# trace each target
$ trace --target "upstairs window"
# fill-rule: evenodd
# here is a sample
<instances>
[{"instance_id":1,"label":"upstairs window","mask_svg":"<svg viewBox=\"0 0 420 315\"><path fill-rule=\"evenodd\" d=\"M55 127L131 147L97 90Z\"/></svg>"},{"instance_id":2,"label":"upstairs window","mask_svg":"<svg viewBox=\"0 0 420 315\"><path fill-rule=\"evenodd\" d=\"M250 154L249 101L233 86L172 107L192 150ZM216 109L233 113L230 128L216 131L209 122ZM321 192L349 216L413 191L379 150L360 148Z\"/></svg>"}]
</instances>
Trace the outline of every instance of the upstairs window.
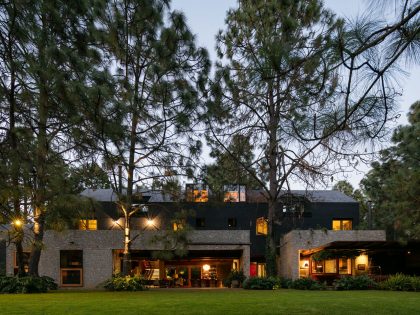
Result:
<instances>
[{"instance_id":1,"label":"upstairs window","mask_svg":"<svg viewBox=\"0 0 420 315\"><path fill-rule=\"evenodd\" d=\"M186 187L186 196L187 202L208 202L208 189L206 185L198 184L187 184Z\"/></svg>"},{"instance_id":2,"label":"upstairs window","mask_svg":"<svg viewBox=\"0 0 420 315\"><path fill-rule=\"evenodd\" d=\"M246 200L246 193L245 186L243 185L239 185L233 184L235 185L224 185L224 202L245 202Z\"/></svg>"},{"instance_id":3,"label":"upstairs window","mask_svg":"<svg viewBox=\"0 0 420 315\"><path fill-rule=\"evenodd\" d=\"M256 223L256 234L259 235L267 235L268 231L268 220L263 217L259 217L261 218L257 218Z\"/></svg>"},{"instance_id":4,"label":"upstairs window","mask_svg":"<svg viewBox=\"0 0 420 315\"><path fill-rule=\"evenodd\" d=\"M237 226L237 219L235 218L228 218L228 228L236 228Z\"/></svg>"},{"instance_id":5,"label":"upstairs window","mask_svg":"<svg viewBox=\"0 0 420 315\"><path fill-rule=\"evenodd\" d=\"M201 228L205 227L205 218L196 218L196 226L197 228Z\"/></svg>"},{"instance_id":6,"label":"upstairs window","mask_svg":"<svg viewBox=\"0 0 420 315\"><path fill-rule=\"evenodd\" d=\"M352 220L350 219L334 219L332 222L332 230L352 230Z\"/></svg>"},{"instance_id":7,"label":"upstairs window","mask_svg":"<svg viewBox=\"0 0 420 315\"><path fill-rule=\"evenodd\" d=\"M82 219L84 220L79 220L79 230L97 230L97 220L95 219Z\"/></svg>"}]
</instances>

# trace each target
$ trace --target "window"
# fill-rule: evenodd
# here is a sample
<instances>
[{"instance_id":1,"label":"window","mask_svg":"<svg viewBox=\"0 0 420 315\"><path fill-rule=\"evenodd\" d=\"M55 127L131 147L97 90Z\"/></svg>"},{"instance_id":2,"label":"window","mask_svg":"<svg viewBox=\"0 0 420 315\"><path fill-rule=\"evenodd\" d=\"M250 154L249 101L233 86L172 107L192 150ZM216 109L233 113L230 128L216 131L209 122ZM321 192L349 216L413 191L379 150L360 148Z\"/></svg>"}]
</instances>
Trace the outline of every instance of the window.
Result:
<instances>
[{"instance_id":1,"label":"window","mask_svg":"<svg viewBox=\"0 0 420 315\"><path fill-rule=\"evenodd\" d=\"M323 273L324 271L324 262L322 261L316 261L312 260L312 273Z\"/></svg>"},{"instance_id":2,"label":"window","mask_svg":"<svg viewBox=\"0 0 420 315\"><path fill-rule=\"evenodd\" d=\"M29 271L29 264L30 252L23 252L23 261L25 273ZM17 275L18 271L17 254L15 251L14 260L14 275Z\"/></svg>"},{"instance_id":3,"label":"window","mask_svg":"<svg viewBox=\"0 0 420 315\"><path fill-rule=\"evenodd\" d=\"M352 230L352 219L334 219L332 222L332 229L335 230Z\"/></svg>"},{"instance_id":4,"label":"window","mask_svg":"<svg viewBox=\"0 0 420 315\"><path fill-rule=\"evenodd\" d=\"M336 263L336 259L329 259L331 260L326 260L324 261L325 265L325 273L337 273Z\"/></svg>"},{"instance_id":5,"label":"window","mask_svg":"<svg viewBox=\"0 0 420 315\"><path fill-rule=\"evenodd\" d=\"M237 219L235 218L228 218L228 227L231 228L236 228L237 226Z\"/></svg>"},{"instance_id":6,"label":"window","mask_svg":"<svg viewBox=\"0 0 420 315\"><path fill-rule=\"evenodd\" d=\"M263 217L259 217L261 218L257 218L256 223L256 234L259 235L267 235L268 231L268 224L267 220Z\"/></svg>"},{"instance_id":7,"label":"window","mask_svg":"<svg viewBox=\"0 0 420 315\"><path fill-rule=\"evenodd\" d=\"M186 225L186 224L185 220L179 220L177 221L173 221L173 230L176 231L184 229L184 228Z\"/></svg>"},{"instance_id":8,"label":"window","mask_svg":"<svg viewBox=\"0 0 420 315\"><path fill-rule=\"evenodd\" d=\"M208 202L208 190L206 185L196 184L187 184L186 187L187 198L187 202Z\"/></svg>"},{"instance_id":9,"label":"window","mask_svg":"<svg viewBox=\"0 0 420 315\"><path fill-rule=\"evenodd\" d=\"M197 228L201 228L205 227L205 218L196 218L196 226Z\"/></svg>"},{"instance_id":10,"label":"window","mask_svg":"<svg viewBox=\"0 0 420 315\"><path fill-rule=\"evenodd\" d=\"M244 202L246 201L246 197L245 186L243 185L224 185L224 202Z\"/></svg>"},{"instance_id":11,"label":"window","mask_svg":"<svg viewBox=\"0 0 420 315\"><path fill-rule=\"evenodd\" d=\"M97 230L97 220L95 219L82 219L84 220L79 220L79 230Z\"/></svg>"},{"instance_id":12,"label":"window","mask_svg":"<svg viewBox=\"0 0 420 315\"><path fill-rule=\"evenodd\" d=\"M351 274L351 259L345 258L339 258L339 273L342 274Z\"/></svg>"},{"instance_id":13,"label":"window","mask_svg":"<svg viewBox=\"0 0 420 315\"><path fill-rule=\"evenodd\" d=\"M60 282L61 286L83 286L83 250L60 250Z\"/></svg>"}]
</instances>

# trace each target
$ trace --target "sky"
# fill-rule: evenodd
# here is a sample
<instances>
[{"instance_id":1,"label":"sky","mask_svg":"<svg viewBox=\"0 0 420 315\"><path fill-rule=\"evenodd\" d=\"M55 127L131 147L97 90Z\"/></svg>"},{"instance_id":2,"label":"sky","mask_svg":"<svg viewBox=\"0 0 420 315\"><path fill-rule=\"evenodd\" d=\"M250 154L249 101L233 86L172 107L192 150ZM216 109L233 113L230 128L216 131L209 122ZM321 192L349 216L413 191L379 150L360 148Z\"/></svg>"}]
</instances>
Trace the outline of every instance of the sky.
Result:
<instances>
[{"instance_id":1,"label":"sky","mask_svg":"<svg viewBox=\"0 0 420 315\"><path fill-rule=\"evenodd\" d=\"M234 8L238 5L236 0L172 0L172 9L183 11L187 19L188 24L195 35L199 45L207 48L213 63L216 59L215 46L215 36L219 30L224 28L224 21L228 8ZM420 99L420 66L405 68L407 75L401 76L398 80L398 88L402 94L399 100L399 112L401 115L396 124L406 124L407 120L406 115L411 104ZM369 0L325 0L324 5L341 17L348 19L354 19L357 15L365 13L369 8ZM370 168L366 166L358 170L355 170L341 178L350 181L356 188L365 174ZM303 187L293 187L297 189Z\"/></svg>"}]
</instances>

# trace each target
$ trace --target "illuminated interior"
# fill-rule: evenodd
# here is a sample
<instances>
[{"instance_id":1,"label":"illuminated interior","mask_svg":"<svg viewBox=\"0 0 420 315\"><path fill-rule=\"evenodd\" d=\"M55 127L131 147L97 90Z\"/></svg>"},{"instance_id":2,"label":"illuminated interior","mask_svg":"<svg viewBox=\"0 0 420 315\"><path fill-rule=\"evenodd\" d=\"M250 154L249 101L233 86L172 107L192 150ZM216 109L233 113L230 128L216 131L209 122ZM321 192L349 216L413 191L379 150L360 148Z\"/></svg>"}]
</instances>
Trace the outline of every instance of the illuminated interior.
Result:
<instances>
[{"instance_id":1,"label":"illuminated interior","mask_svg":"<svg viewBox=\"0 0 420 315\"><path fill-rule=\"evenodd\" d=\"M79 220L79 230L97 230L97 220L95 219L87 219L83 220Z\"/></svg>"},{"instance_id":2,"label":"illuminated interior","mask_svg":"<svg viewBox=\"0 0 420 315\"><path fill-rule=\"evenodd\" d=\"M332 230L352 230L352 220L350 219L334 219L332 222Z\"/></svg>"},{"instance_id":3,"label":"illuminated interior","mask_svg":"<svg viewBox=\"0 0 420 315\"><path fill-rule=\"evenodd\" d=\"M244 185L224 185L224 202L245 202L246 200L246 189Z\"/></svg>"},{"instance_id":4,"label":"illuminated interior","mask_svg":"<svg viewBox=\"0 0 420 315\"><path fill-rule=\"evenodd\" d=\"M186 187L187 198L187 202L198 202L196 203L204 202L208 202L208 189L206 185L196 184L187 184Z\"/></svg>"},{"instance_id":5,"label":"illuminated interior","mask_svg":"<svg viewBox=\"0 0 420 315\"><path fill-rule=\"evenodd\" d=\"M268 224L267 220L263 217L259 217L261 218L257 218L256 223L256 234L259 235L267 235L268 231Z\"/></svg>"}]
</instances>

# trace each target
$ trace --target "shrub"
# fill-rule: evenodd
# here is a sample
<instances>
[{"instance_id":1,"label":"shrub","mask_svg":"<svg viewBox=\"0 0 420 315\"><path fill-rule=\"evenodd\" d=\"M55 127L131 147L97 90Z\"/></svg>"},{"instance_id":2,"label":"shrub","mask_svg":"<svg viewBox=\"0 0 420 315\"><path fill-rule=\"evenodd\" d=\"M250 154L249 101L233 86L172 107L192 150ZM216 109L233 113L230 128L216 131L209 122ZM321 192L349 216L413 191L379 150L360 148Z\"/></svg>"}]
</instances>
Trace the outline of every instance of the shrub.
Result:
<instances>
[{"instance_id":1,"label":"shrub","mask_svg":"<svg viewBox=\"0 0 420 315\"><path fill-rule=\"evenodd\" d=\"M359 276L353 276L355 277L349 276L343 277L334 281L334 288L337 290L364 290L376 288L377 284L375 281L366 275L361 275Z\"/></svg>"},{"instance_id":2,"label":"shrub","mask_svg":"<svg viewBox=\"0 0 420 315\"><path fill-rule=\"evenodd\" d=\"M399 273L399 274L394 275L390 276L387 280L384 281L379 284L379 287L384 290L403 291L420 291L420 277L410 276Z\"/></svg>"},{"instance_id":3,"label":"shrub","mask_svg":"<svg viewBox=\"0 0 420 315\"><path fill-rule=\"evenodd\" d=\"M310 278L301 278L290 282L289 287L290 288L300 290L322 290L326 289L326 285Z\"/></svg>"},{"instance_id":4,"label":"shrub","mask_svg":"<svg viewBox=\"0 0 420 315\"><path fill-rule=\"evenodd\" d=\"M226 279L224 279L223 283L225 287L230 287L232 283L233 280L237 280L240 283L242 283L246 278L242 270L231 270L231 271Z\"/></svg>"},{"instance_id":5,"label":"shrub","mask_svg":"<svg viewBox=\"0 0 420 315\"><path fill-rule=\"evenodd\" d=\"M52 278L46 276L38 277L28 276L23 277L0 277L0 293L44 293L50 290L56 290L58 286L57 285Z\"/></svg>"},{"instance_id":6,"label":"shrub","mask_svg":"<svg viewBox=\"0 0 420 315\"><path fill-rule=\"evenodd\" d=\"M114 275L111 279L107 280L103 285L105 289L112 291L142 291L146 289L144 279L138 276L130 276Z\"/></svg>"},{"instance_id":7,"label":"shrub","mask_svg":"<svg viewBox=\"0 0 420 315\"><path fill-rule=\"evenodd\" d=\"M280 277L279 280L279 286L282 288L286 288L286 289L291 287L293 280L285 278Z\"/></svg>"},{"instance_id":8,"label":"shrub","mask_svg":"<svg viewBox=\"0 0 420 315\"><path fill-rule=\"evenodd\" d=\"M244 289L259 290L270 290L279 288L281 285L280 279L272 277L267 277L269 278L263 277L250 277L244 281L243 286Z\"/></svg>"}]
</instances>

